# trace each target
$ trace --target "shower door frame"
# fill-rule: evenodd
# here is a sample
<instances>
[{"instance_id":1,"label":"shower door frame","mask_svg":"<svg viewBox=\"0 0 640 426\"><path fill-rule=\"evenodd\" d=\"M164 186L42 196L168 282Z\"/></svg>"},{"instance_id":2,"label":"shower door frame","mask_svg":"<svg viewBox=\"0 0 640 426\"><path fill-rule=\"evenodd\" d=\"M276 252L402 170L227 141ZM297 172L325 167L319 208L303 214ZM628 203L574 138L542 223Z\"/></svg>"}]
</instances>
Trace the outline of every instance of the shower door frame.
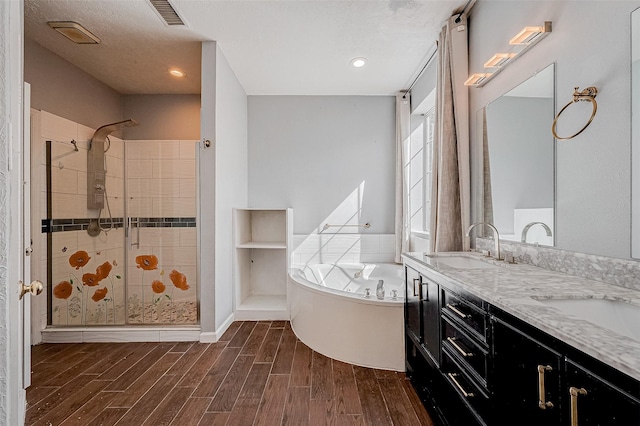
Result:
<instances>
[{"instance_id":1,"label":"shower door frame","mask_svg":"<svg viewBox=\"0 0 640 426\"><path fill-rule=\"evenodd\" d=\"M52 291L54 284L52 251L53 253L53 232L47 232L47 250L48 254L47 265L48 286L47 299L47 327L43 332L53 326L59 331L81 327L105 327L122 330L140 327L185 328L200 330L200 308L199 249L200 240L199 229L199 178L198 171L199 141L193 141L195 151L193 161L195 165L195 192L194 209L195 225L186 227L195 227L195 241L194 254L195 264L193 265L194 273L191 279L196 280L190 286L195 285L195 296L193 300L195 307L195 322L191 323L157 322L131 322L129 316L131 308L129 301L130 288L130 268L134 257L132 253L133 246L140 243L140 215L135 219L130 210L129 168L127 164L128 152L127 145L137 142L124 139L121 139L123 145L121 162L123 174L122 193L122 221L123 235L121 241L123 245L123 267L122 276L123 288L122 293L124 318L122 323L109 324L107 320L104 324L87 324L85 320L78 324L53 324L53 306ZM52 182L51 145L60 141L49 141L46 145L46 165L47 221L51 224L53 219L52 204ZM117 310L114 305L113 315L115 320ZM113 201L113 196L109 195L107 186L107 196ZM172 143L169 141L157 140L162 143ZM188 340L199 340L195 337ZM101 214L100 219L106 219Z\"/></svg>"}]
</instances>

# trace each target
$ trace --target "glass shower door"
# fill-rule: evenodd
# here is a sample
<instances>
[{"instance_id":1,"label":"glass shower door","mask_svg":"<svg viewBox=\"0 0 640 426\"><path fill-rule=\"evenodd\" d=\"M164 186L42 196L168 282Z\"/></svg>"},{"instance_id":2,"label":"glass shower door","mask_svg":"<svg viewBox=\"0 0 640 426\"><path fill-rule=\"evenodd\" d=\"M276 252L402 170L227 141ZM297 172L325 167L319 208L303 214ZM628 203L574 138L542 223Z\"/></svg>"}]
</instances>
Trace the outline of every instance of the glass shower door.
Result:
<instances>
[{"instance_id":1,"label":"glass shower door","mask_svg":"<svg viewBox=\"0 0 640 426\"><path fill-rule=\"evenodd\" d=\"M125 143L127 242L127 278L126 283L128 324L196 324L198 320L196 277L196 188L195 141L168 141L146 140L142 141L129 141Z\"/></svg>"},{"instance_id":2,"label":"glass shower door","mask_svg":"<svg viewBox=\"0 0 640 426\"><path fill-rule=\"evenodd\" d=\"M46 177L45 212L41 212L47 241L47 268L51 291L48 291L48 324L59 326L102 325L124 325L126 321L125 314L125 230L123 226L124 204L124 182L123 175L124 145L122 140L111 137L104 156L106 174L104 182L105 190L105 204L102 210L87 208L87 162L88 140L78 142L58 141L53 140L45 142L46 164L41 165L41 174Z\"/></svg>"}]
</instances>

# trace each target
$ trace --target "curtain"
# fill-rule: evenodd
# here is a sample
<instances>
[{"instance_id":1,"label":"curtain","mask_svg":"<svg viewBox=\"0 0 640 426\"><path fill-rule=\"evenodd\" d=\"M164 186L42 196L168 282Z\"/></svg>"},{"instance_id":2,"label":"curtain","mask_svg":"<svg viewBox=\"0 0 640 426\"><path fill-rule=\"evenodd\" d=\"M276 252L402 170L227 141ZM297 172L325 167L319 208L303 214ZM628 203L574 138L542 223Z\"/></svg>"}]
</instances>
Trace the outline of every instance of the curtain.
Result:
<instances>
[{"instance_id":1,"label":"curtain","mask_svg":"<svg viewBox=\"0 0 640 426\"><path fill-rule=\"evenodd\" d=\"M410 94L406 93L400 93L396 95L396 151L395 220L395 263L402 263L401 254L409 250L409 234L410 232L408 198L408 187L409 183L408 170L408 164L409 160L408 155L411 129L410 122Z\"/></svg>"},{"instance_id":2,"label":"curtain","mask_svg":"<svg viewBox=\"0 0 640 426\"><path fill-rule=\"evenodd\" d=\"M463 83L467 77L468 67L467 35L466 31L467 18L464 14L457 24L454 17L450 18L440 33L439 42L438 71L436 91L436 121L433 151L432 182L432 204L430 233L431 252L458 251L463 249L464 237L470 216L470 165L469 146L468 89Z\"/></svg>"}]
</instances>

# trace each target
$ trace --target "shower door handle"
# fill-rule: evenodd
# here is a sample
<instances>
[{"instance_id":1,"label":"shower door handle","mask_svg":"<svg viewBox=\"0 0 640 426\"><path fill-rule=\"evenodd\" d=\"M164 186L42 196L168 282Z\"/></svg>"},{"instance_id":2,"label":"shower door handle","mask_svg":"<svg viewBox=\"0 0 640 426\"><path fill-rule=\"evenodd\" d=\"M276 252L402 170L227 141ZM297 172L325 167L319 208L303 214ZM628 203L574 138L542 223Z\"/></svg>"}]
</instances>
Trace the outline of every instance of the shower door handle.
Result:
<instances>
[{"instance_id":1,"label":"shower door handle","mask_svg":"<svg viewBox=\"0 0 640 426\"><path fill-rule=\"evenodd\" d=\"M139 250L140 246L140 223L139 218L136 218L134 224L134 220L130 217L128 219L128 232L129 236L130 248L133 248L133 246L136 246ZM134 244L133 240L132 232L132 226L135 224L136 228L136 241Z\"/></svg>"}]
</instances>

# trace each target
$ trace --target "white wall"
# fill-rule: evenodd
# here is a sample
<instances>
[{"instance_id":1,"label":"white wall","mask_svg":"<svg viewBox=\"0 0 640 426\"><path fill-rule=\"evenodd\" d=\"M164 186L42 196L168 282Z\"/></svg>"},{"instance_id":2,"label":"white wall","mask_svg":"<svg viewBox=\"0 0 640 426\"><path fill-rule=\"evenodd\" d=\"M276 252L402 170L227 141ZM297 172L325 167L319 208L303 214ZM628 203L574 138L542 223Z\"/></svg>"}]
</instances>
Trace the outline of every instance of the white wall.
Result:
<instances>
[{"instance_id":1,"label":"white wall","mask_svg":"<svg viewBox=\"0 0 640 426\"><path fill-rule=\"evenodd\" d=\"M31 107L35 109L43 110L93 128L97 128L105 124L123 120L121 95L116 91L47 49L29 39L24 39L25 53L24 63L25 69L24 78L26 82L30 83L32 88Z\"/></svg>"},{"instance_id":2,"label":"white wall","mask_svg":"<svg viewBox=\"0 0 640 426\"><path fill-rule=\"evenodd\" d=\"M247 106L247 95L230 66L222 50L218 46L216 58L216 176L216 208L215 212L216 240L216 248L215 252L216 270L215 280L216 284L215 315L217 328L233 313L233 272L232 255L233 251L232 211L233 207L248 207L248 171ZM204 222L200 226L207 226Z\"/></svg>"},{"instance_id":3,"label":"white wall","mask_svg":"<svg viewBox=\"0 0 640 426\"><path fill-rule=\"evenodd\" d=\"M248 190L247 169L247 96L216 42L202 42L202 94L201 131L202 139L210 140L213 144L208 148L201 147L199 152L200 224L199 244L201 256L199 280L201 284L201 340L211 341L221 337L215 333L224 332L224 327L232 317L233 310L232 219L232 207L247 207Z\"/></svg>"},{"instance_id":4,"label":"white wall","mask_svg":"<svg viewBox=\"0 0 640 426\"><path fill-rule=\"evenodd\" d=\"M198 140L200 136L200 110L201 104L200 95L122 95L123 115L125 119L131 118L139 122L139 126L124 128L124 139L129 140Z\"/></svg>"},{"instance_id":5,"label":"white wall","mask_svg":"<svg viewBox=\"0 0 640 426\"><path fill-rule=\"evenodd\" d=\"M292 207L294 211L294 234L310 234L332 219L342 225L351 216L356 215L350 223L370 223L372 227L362 233L391 234L394 228L395 98L390 96L249 96L248 108L249 124L249 203L251 207L272 208Z\"/></svg>"},{"instance_id":6,"label":"white wall","mask_svg":"<svg viewBox=\"0 0 640 426\"><path fill-rule=\"evenodd\" d=\"M551 63L556 62L556 111L570 101L574 87L596 86L599 90L597 98L599 106L597 116L587 130L573 140L557 142L556 225L556 246L562 249L625 258L630 254L630 12L639 6L637 2L621 1L525 1L511 2L486 0L477 3L472 10L469 22L469 73L482 72L484 62L494 54L507 48L509 39L525 26L540 25L547 19L553 22L553 32L518 60L512 63L484 87L470 89L470 115L474 127L476 111ZM568 124L580 129L583 118L569 118ZM473 140L474 147L478 153L478 140Z\"/></svg>"}]
</instances>

